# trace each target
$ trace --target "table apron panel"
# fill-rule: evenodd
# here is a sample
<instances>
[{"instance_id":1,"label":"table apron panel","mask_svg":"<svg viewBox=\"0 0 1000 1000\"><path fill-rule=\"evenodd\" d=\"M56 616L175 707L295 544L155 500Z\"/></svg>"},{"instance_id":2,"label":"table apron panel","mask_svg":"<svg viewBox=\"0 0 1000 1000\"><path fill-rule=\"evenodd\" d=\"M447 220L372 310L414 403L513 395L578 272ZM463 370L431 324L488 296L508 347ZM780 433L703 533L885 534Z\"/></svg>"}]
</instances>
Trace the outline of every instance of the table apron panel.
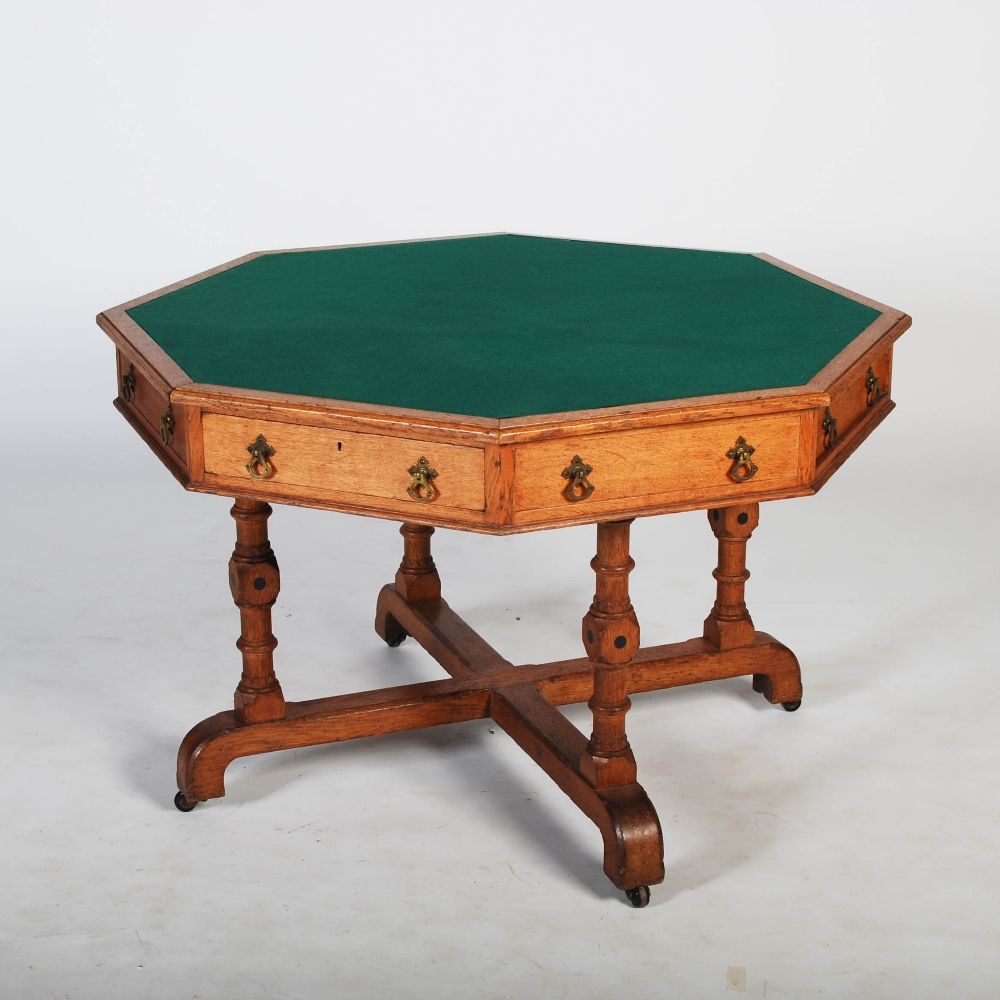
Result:
<instances>
[{"instance_id":1,"label":"table apron panel","mask_svg":"<svg viewBox=\"0 0 1000 1000\"><path fill-rule=\"evenodd\" d=\"M168 394L148 376L143 368L135 363L131 356L119 349L117 353L118 399L120 409L145 431L148 440L154 443L150 445L170 464L186 468L188 464L189 442L189 433L186 420L187 414L184 409L171 407ZM161 420L168 418L169 409L169 424L166 443L162 443ZM130 383L127 400L124 386L126 382Z\"/></svg>"},{"instance_id":2,"label":"table apron panel","mask_svg":"<svg viewBox=\"0 0 1000 1000\"><path fill-rule=\"evenodd\" d=\"M803 411L598 434L516 445L514 505L517 512L563 508L567 516L577 516L592 507L596 515L612 501L656 497L666 501L672 497L709 495L735 502L756 493L796 488L809 473L801 468L800 439L804 418L813 426L809 411ZM594 489L589 498L573 502L564 494L568 481L562 474L577 455L593 469L587 476ZM752 459L757 471L745 482L735 482L729 475L734 460L726 455L742 436L754 449Z\"/></svg>"},{"instance_id":3,"label":"table apron panel","mask_svg":"<svg viewBox=\"0 0 1000 1000\"><path fill-rule=\"evenodd\" d=\"M856 424L869 417L872 409L890 395L892 367L892 346L868 364L865 359L855 365L831 386L829 407L832 416L837 420L838 440L845 440ZM815 449L818 459L822 459L827 448L823 429L821 423L816 430ZM869 366L878 381L878 393L869 393L868 382Z\"/></svg>"},{"instance_id":4,"label":"table apron panel","mask_svg":"<svg viewBox=\"0 0 1000 1000\"><path fill-rule=\"evenodd\" d=\"M306 498L310 490L412 503L415 516L442 506L480 512L485 508L485 450L422 440L360 433L204 412L202 418L206 474L255 485L303 491ZM415 502L406 492L413 479L408 470L422 458L438 473L431 483L438 494L428 503ZM266 479L253 479L247 470L248 447L261 434L274 451L270 461L274 473Z\"/></svg>"}]
</instances>

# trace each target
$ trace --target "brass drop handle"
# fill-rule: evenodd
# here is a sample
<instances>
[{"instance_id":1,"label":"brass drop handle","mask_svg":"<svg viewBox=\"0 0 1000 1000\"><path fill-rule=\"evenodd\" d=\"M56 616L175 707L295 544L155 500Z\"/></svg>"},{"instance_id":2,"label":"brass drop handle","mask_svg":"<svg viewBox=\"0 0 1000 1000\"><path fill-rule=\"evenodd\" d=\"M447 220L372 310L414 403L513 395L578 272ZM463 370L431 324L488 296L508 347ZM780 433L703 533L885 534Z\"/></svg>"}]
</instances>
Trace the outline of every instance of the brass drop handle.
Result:
<instances>
[{"instance_id":1,"label":"brass drop handle","mask_svg":"<svg viewBox=\"0 0 1000 1000\"><path fill-rule=\"evenodd\" d=\"M121 396L124 402L130 402L135 393L136 387L136 379L134 365L130 363L128 369L121 377Z\"/></svg>"},{"instance_id":2,"label":"brass drop handle","mask_svg":"<svg viewBox=\"0 0 1000 1000\"><path fill-rule=\"evenodd\" d=\"M173 434L175 423L172 411L172 406L168 403L167 409L164 415L160 418L159 425L159 429L161 440L164 446L168 445Z\"/></svg>"},{"instance_id":3,"label":"brass drop handle","mask_svg":"<svg viewBox=\"0 0 1000 1000\"><path fill-rule=\"evenodd\" d=\"M434 487L432 480L438 476L438 472L429 466L425 457L421 456L417 464L407 469L413 480L407 488L408 495L415 501L424 503L432 501L439 495L439 491Z\"/></svg>"},{"instance_id":4,"label":"brass drop handle","mask_svg":"<svg viewBox=\"0 0 1000 1000\"><path fill-rule=\"evenodd\" d=\"M734 481L740 484L749 480L758 472L758 466L752 461L751 457L755 452L755 448L747 442L743 436L739 436L735 445L725 454L733 463L727 475Z\"/></svg>"},{"instance_id":5,"label":"brass drop handle","mask_svg":"<svg viewBox=\"0 0 1000 1000\"><path fill-rule=\"evenodd\" d=\"M269 445L263 435L259 434L254 442L248 445L247 450L251 456L245 467L252 478L260 480L270 478L275 471L268 460L275 454L275 449Z\"/></svg>"},{"instance_id":6,"label":"brass drop handle","mask_svg":"<svg viewBox=\"0 0 1000 1000\"><path fill-rule=\"evenodd\" d=\"M873 406L883 395L879 376L875 375L874 368L870 365L865 379L866 399L867 408Z\"/></svg>"},{"instance_id":7,"label":"brass drop handle","mask_svg":"<svg viewBox=\"0 0 1000 1000\"><path fill-rule=\"evenodd\" d=\"M830 449L835 445L838 436L837 419L833 417L831 410L828 405L825 412L824 418L822 422L822 428L824 435L824 449Z\"/></svg>"},{"instance_id":8,"label":"brass drop handle","mask_svg":"<svg viewBox=\"0 0 1000 1000\"><path fill-rule=\"evenodd\" d=\"M571 463L560 475L569 481L563 491L564 496L571 502L579 502L588 499L596 488L588 479L589 474L593 471L592 467L585 463L579 455L575 455Z\"/></svg>"}]
</instances>

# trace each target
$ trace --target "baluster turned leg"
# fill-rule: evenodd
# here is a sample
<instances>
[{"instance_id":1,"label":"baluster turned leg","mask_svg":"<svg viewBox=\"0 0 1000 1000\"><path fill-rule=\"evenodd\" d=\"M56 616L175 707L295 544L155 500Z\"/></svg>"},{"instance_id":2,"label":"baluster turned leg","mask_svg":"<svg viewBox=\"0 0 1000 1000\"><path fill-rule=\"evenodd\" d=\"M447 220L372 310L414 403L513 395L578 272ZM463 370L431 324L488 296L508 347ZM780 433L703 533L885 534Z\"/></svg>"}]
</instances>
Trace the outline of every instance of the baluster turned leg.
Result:
<instances>
[{"instance_id":1,"label":"baluster turned leg","mask_svg":"<svg viewBox=\"0 0 1000 1000\"><path fill-rule=\"evenodd\" d=\"M719 543L718 567L712 572L717 582L717 597L711 612L704 622L704 638L722 650L755 645L755 629L744 600L745 583L750 575L746 568L746 544L759 521L759 504L754 503L708 510L709 524Z\"/></svg>"},{"instance_id":2,"label":"baluster turned leg","mask_svg":"<svg viewBox=\"0 0 1000 1000\"><path fill-rule=\"evenodd\" d=\"M395 577L394 586L383 589L390 594L394 590L404 601L413 602L441 598L441 582L430 550L430 540L435 528L404 522L399 530L404 540L404 556ZM399 646L409 634L396 618L387 610L385 598L381 594L376 608L375 631L391 647Z\"/></svg>"},{"instance_id":3,"label":"baluster turned leg","mask_svg":"<svg viewBox=\"0 0 1000 1000\"><path fill-rule=\"evenodd\" d=\"M404 522L399 530L404 540L404 556L395 577L395 589L406 601L419 601L441 597L441 582L431 553L430 540L435 528Z\"/></svg>"},{"instance_id":4,"label":"baluster turned leg","mask_svg":"<svg viewBox=\"0 0 1000 1000\"><path fill-rule=\"evenodd\" d=\"M627 694L627 665L639 648L639 624L629 599L628 576L635 565L629 554L629 533L631 520L597 524L597 553L591 564L596 574L596 589L593 603L582 624L585 649L594 666L594 693L588 704L593 713L593 733L580 762L581 772L598 790L636 782L636 763L626 736L625 716L631 704Z\"/></svg>"},{"instance_id":5,"label":"baluster turned leg","mask_svg":"<svg viewBox=\"0 0 1000 1000\"><path fill-rule=\"evenodd\" d=\"M269 504L237 497L231 513L236 522L237 542L229 567L229 578L234 601L240 609L241 635L237 643L243 657L243 673L234 697L236 718L243 723L260 723L285 718L285 701L273 668L273 654L277 641L271 631L271 609L278 595L280 583L278 565L268 540L267 519L272 511Z\"/></svg>"}]
</instances>

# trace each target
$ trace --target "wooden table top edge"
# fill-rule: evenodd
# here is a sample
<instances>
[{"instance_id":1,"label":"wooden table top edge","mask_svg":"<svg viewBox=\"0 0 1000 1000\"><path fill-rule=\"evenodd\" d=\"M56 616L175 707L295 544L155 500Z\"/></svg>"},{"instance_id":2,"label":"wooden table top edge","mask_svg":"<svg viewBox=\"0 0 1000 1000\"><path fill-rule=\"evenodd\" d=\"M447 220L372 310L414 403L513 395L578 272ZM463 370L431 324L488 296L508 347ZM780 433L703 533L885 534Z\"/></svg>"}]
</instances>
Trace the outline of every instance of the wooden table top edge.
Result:
<instances>
[{"instance_id":1,"label":"wooden table top edge","mask_svg":"<svg viewBox=\"0 0 1000 1000\"><path fill-rule=\"evenodd\" d=\"M756 252L751 255L791 274L864 305L881 313L893 313L900 314L899 311L885 304L821 277L764 252Z\"/></svg>"},{"instance_id":2,"label":"wooden table top edge","mask_svg":"<svg viewBox=\"0 0 1000 1000\"><path fill-rule=\"evenodd\" d=\"M101 312L96 318L97 324L109 337L117 348L126 352L133 363L137 363L145 376L167 394L178 387L194 381L126 312L124 305Z\"/></svg>"},{"instance_id":3,"label":"wooden table top edge","mask_svg":"<svg viewBox=\"0 0 1000 1000\"><path fill-rule=\"evenodd\" d=\"M521 443L557 434L581 434L590 431L646 427L664 424L714 420L771 412L788 412L824 406L830 401L826 392L805 386L746 392L544 414L523 418L499 419L358 402L188 382L172 390L171 402L197 406L209 412L242 413L260 418L289 422L302 417L321 426L328 422L363 421L402 431L425 429L459 432L465 444L474 439L501 445Z\"/></svg>"},{"instance_id":4,"label":"wooden table top edge","mask_svg":"<svg viewBox=\"0 0 1000 1000\"><path fill-rule=\"evenodd\" d=\"M846 373L860 364L870 364L878 357L890 349L895 342L913 324L910 316L897 310L888 310L856 338L815 375L807 385L811 388L829 391L830 387Z\"/></svg>"},{"instance_id":5,"label":"wooden table top edge","mask_svg":"<svg viewBox=\"0 0 1000 1000\"><path fill-rule=\"evenodd\" d=\"M719 419L781 408L790 409L828 405L828 391L835 381L865 357L876 358L911 326L911 318L902 312L789 265L764 253L752 255L880 311L881 315L804 385L781 387L498 418L226 386L196 382L126 312L131 307L265 254L286 251L264 251L247 255L99 314L96 321L115 343L135 357L147 376L181 402L207 407L216 406L250 408L260 405L278 415L290 415L296 411L349 420L359 418L393 424L400 423L472 434L504 444L530 440L553 433L563 433L573 424L573 433L585 432L585 425L600 428L654 425L678 420ZM437 239L472 238L488 233L463 237L441 237ZM343 244L347 247L387 244Z\"/></svg>"}]
</instances>

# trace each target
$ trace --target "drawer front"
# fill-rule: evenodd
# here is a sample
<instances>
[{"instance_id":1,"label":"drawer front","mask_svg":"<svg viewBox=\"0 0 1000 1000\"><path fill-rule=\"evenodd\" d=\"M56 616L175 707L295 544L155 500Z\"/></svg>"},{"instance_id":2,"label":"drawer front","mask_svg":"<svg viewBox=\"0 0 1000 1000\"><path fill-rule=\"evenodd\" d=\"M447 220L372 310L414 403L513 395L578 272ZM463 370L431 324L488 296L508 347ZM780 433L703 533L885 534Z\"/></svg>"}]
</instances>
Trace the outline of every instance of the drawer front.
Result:
<instances>
[{"instance_id":1,"label":"drawer front","mask_svg":"<svg viewBox=\"0 0 1000 1000\"><path fill-rule=\"evenodd\" d=\"M412 503L415 508L450 507L481 512L485 506L485 465L483 449L279 422L202 413L205 474L243 482L309 490L351 498L360 496ZM409 470L423 458L438 475L431 480L436 496L427 503L418 503L406 491L414 480ZM248 448L262 434L274 454L268 459L272 472L266 479L254 479L246 467L250 456Z\"/></svg>"},{"instance_id":2,"label":"drawer front","mask_svg":"<svg viewBox=\"0 0 1000 1000\"><path fill-rule=\"evenodd\" d=\"M695 424L676 424L663 427L548 440L517 446L515 464L515 511L525 511L563 507L569 516L629 498L676 497L689 493L693 500L710 495L722 500L731 496L734 501L749 494L793 487L801 480L799 450L801 416L798 412ZM594 488L588 499L573 501L564 494L569 480L562 475L577 455L593 469L586 478ZM729 476L735 460L727 455L741 436L754 450L751 459L757 470L745 482L736 482ZM750 470L745 466L740 471L743 476Z\"/></svg>"},{"instance_id":3,"label":"drawer front","mask_svg":"<svg viewBox=\"0 0 1000 1000\"><path fill-rule=\"evenodd\" d=\"M126 354L118 352L118 397L122 404L142 425L150 436L161 443L166 450L186 466L188 450L184 414L174 411L165 392L148 380L141 370L133 364Z\"/></svg>"},{"instance_id":4,"label":"drawer front","mask_svg":"<svg viewBox=\"0 0 1000 1000\"><path fill-rule=\"evenodd\" d=\"M890 348L869 366L863 366L849 373L830 389L830 416L836 420L836 438L841 439L871 412L877 404L889 397L892 352ZM825 428L821 425L818 431L815 454L819 457L836 446L837 440L830 442L829 425Z\"/></svg>"}]
</instances>

